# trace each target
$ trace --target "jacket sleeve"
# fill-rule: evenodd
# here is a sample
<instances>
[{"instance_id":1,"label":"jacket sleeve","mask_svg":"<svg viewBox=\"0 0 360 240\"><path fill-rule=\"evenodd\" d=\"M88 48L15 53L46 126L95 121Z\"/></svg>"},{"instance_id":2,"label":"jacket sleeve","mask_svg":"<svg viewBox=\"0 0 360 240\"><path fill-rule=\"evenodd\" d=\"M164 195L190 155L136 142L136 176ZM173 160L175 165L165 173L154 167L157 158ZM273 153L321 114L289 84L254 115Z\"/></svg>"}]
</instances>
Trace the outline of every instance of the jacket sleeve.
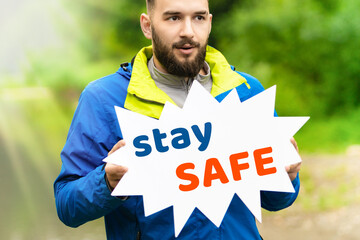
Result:
<instances>
[{"instance_id":1,"label":"jacket sleeve","mask_svg":"<svg viewBox=\"0 0 360 240\"><path fill-rule=\"evenodd\" d=\"M279 192L261 191L261 206L265 209L271 211L277 211L285 208L290 206L296 199L298 195L300 187L299 173L296 178L292 182L295 191L293 193L285 192ZM238 73L247 79L246 80L250 86L250 94L242 99L243 101L263 91L265 89L258 80L252 76L245 73ZM273 115L277 116L276 110Z\"/></svg>"},{"instance_id":2,"label":"jacket sleeve","mask_svg":"<svg viewBox=\"0 0 360 240\"><path fill-rule=\"evenodd\" d=\"M297 174L297 176L292 182L292 184L294 188L294 193L282 192L278 192L262 191L261 194L261 203L263 208L269 211L276 211L289 207L295 201L297 197L299 192L300 186L299 174Z\"/></svg>"},{"instance_id":3,"label":"jacket sleeve","mask_svg":"<svg viewBox=\"0 0 360 240\"><path fill-rule=\"evenodd\" d=\"M62 164L62 168L60 173L54 184L54 190L57 210L59 218L67 225L72 227L76 227L86 222L102 217L121 205L121 200L112 196L106 185L102 159L106 157L109 150L118 140L111 132L108 116L96 91L85 89L80 98L68 135L65 145L61 153Z\"/></svg>"}]
</instances>

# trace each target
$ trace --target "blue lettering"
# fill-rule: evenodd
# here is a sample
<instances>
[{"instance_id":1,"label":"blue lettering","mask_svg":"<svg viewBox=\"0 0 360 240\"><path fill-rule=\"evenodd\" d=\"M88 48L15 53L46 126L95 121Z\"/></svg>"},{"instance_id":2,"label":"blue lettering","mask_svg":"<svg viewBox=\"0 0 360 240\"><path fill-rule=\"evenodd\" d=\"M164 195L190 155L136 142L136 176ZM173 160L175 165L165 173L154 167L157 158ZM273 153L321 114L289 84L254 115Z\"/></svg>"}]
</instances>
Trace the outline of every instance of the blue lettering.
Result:
<instances>
[{"instance_id":1,"label":"blue lettering","mask_svg":"<svg viewBox=\"0 0 360 240\"><path fill-rule=\"evenodd\" d=\"M170 149L169 148L168 146L163 146L162 142L163 141L161 140L166 138L166 133L160 133L159 129L153 129L154 140L155 142L155 146L158 152L166 152Z\"/></svg>"},{"instance_id":2,"label":"blue lettering","mask_svg":"<svg viewBox=\"0 0 360 240\"><path fill-rule=\"evenodd\" d=\"M187 129L183 128L176 128L171 131L171 133L173 136L177 134L181 134L180 135L173 138L172 142L172 146L176 149L183 149L189 146L191 142L190 141L189 133L188 133Z\"/></svg>"},{"instance_id":3,"label":"blue lettering","mask_svg":"<svg viewBox=\"0 0 360 240\"><path fill-rule=\"evenodd\" d=\"M139 135L141 136L136 137L133 141L134 148L135 147L139 149L143 149L143 151L137 151L135 152L136 156L140 157L144 157L150 154L152 150L151 146L148 144L143 142L149 140L148 136L144 135Z\"/></svg>"},{"instance_id":4,"label":"blue lettering","mask_svg":"<svg viewBox=\"0 0 360 240\"><path fill-rule=\"evenodd\" d=\"M211 135L212 126L210 122L206 122L205 125L204 134L202 134L202 133L197 125L194 125L191 127L196 137L199 141L200 142L199 151L205 151L207 148L209 144Z\"/></svg>"}]
</instances>

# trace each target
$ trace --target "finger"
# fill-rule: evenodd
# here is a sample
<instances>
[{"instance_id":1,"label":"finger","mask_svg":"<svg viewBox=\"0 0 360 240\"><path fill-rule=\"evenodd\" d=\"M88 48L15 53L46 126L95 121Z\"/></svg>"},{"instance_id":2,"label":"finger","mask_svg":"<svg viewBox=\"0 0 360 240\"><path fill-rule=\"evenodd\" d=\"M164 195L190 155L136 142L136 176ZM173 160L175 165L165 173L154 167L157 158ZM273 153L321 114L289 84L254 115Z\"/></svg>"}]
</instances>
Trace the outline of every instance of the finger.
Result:
<instances>
[{"instance_id":1,"label":"finger","mask_svg":"<svg viewBox=\"0 0 360 240\"><path fill-rule=\"evenodd\" d=\"M300 171L301 166L301 162L299 163L287 166L285 168L288 173L292 173Z\"/></svg>"},{"instance_id":2,"label":"finger","mask_svg":"<svg viewBox=\"0 0 360 240\"><path fill-rule=\"evenodd\" d=\"M107 164L105 168L106 176L107 179L111 187L114 188L126 173L128 170L128 168L124 166L120 166L112 164Z\"/></svg>"},{"instance_id":3,"label":"finger","mask_svg":"<svg viewBox=\"0 0 360 240\"><path fill-rule=\"evenodd\" d=\"M128 170L128 168L124 166L117 165L109 163L108 163L105 168L105 171L108 176L115 179L117 178L121 178Z\"/></svg>"},{"instance_id":4,"label":"finger","mask_svg":"<svg viewBox=\"0 0 360 240\"><path fill-rule=\"evenodd\" d=\"M109 155L111 154L122 147L125 146L125 141L123 140L121 140L116 143L108 154Z\"/></svg>"},{"instance_id":5,"label":"finger","mask_svg":"<svg viewBox=\"0 0 360 240\"><path fill-rule=\"evenodd\" d=\"M292 137L290 140L297 152L299 152L298 146L296 140Z\"/></svg>"},{"instance_id":6,"label":"finger","mask_svg":"<svg viewBox=\"0 0 360 240\"><path fill-rule=\"evenodd\" d=\"M289 165L291 166L286 166L285 168L288 174L291 181L293 181L296 177L298 173L299 172L301 167L301 163L297 163L299 164Z\"/></svg>"},{"instance_id":7,"label":"finger","mask_svg":"<svg viewBox=\"0 0 360 240\"><path fill-rule=\"evenodd\" d=\"M125 174L127 173L128 169L127 167L123 166L118 166L116 169L116 174L119 179L120 180L124 175Z\"/></svg>"}]
</instances>

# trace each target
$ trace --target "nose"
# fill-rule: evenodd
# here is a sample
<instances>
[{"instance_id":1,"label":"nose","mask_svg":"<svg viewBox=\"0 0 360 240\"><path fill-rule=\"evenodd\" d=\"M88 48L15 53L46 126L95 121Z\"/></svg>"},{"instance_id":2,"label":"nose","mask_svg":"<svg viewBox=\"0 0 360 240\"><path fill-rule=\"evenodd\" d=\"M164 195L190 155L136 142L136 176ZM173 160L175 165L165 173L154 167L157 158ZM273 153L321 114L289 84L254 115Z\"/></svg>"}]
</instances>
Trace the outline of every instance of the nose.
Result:
<instances>
[{"instance_id":1,"label":"nose","mask_svg":"<svg viewBox=\"0 0 360 240\"><path fill-rule=\"evenodd\" d=\"M193 24L191 20L192 19L187 18L185 19L184 19L181 30L180 35L182 37L192 38L194 37L194 33Z\"/></svg>"}]
</instances>

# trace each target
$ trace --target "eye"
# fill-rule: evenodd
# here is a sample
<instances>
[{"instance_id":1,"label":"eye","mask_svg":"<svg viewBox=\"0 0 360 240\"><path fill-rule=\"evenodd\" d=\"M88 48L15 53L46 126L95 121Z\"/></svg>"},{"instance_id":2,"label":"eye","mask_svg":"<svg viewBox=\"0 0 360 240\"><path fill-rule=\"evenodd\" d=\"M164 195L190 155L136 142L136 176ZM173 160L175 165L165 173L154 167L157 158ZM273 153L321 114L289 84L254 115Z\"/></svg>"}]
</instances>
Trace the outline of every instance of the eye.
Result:
<instances>
[{"instance_id":1,"label":"eye","mask_svg":"<svg viewBox=\"0 0 360 240\"><path fill-rule=\"evenodd\" d=\"M195 19L200 21L205 20L205 17L201 15L199 15L195 17Z\"/></svg>"},{"instance_id":2,"label":"eye","mask_svg":"<svg viewBox=\"0 0 360 240\"><path fill-rule=\"evenodd\" d=\"M178 16L172 16L167 19L167 20L171 21L175 21L180 20L180 17Z\"/></svg>"}]
</instances>

